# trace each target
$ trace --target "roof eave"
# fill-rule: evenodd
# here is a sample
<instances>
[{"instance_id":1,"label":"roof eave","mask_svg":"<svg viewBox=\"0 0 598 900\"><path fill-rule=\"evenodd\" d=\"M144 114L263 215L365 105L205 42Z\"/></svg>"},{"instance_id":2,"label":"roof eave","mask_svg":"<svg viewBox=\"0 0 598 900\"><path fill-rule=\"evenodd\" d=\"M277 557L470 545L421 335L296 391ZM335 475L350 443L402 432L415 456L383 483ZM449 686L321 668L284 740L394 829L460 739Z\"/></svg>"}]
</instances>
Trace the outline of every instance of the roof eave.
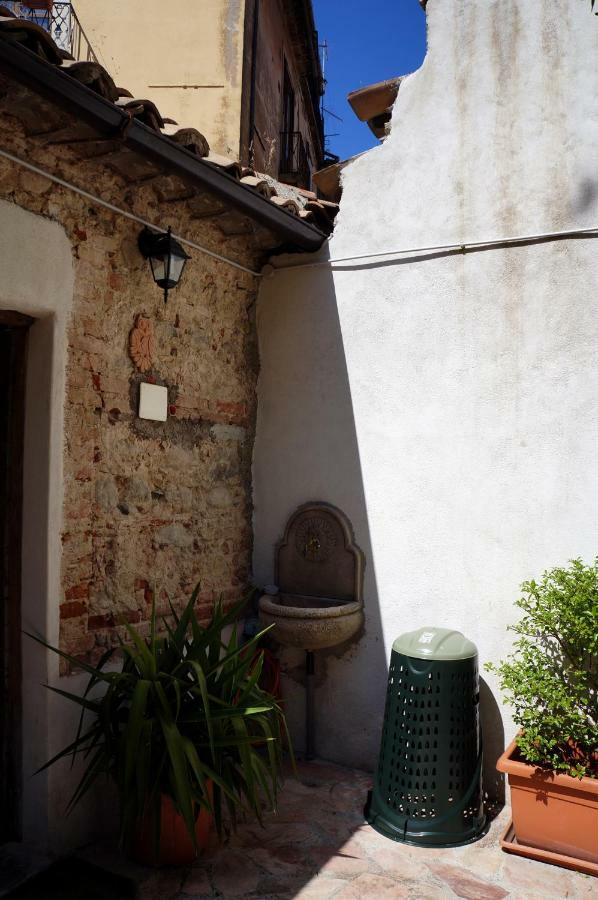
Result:
<instances>
[{"instance_id":1,"label":"roof eave","mask_svg":"<svg viewBox=\"0 0 598 900\"><path fill-rule=\"evenodd\" d=\"M397 77L363 87L349 93L347 99L357 117L362 121L366 122L385 113L395 102L403 76Z\"/></svg>"},{"instance_id":2,"label":"roof eave","mask_svg":"<svg viewBox=\"0 0 598 900\"><path fill-rule=\"evenodd\" d=\"M0 39L0 71L89 122L101 131L114 137L120 134L124 147L155 160L273 232L285 242L305 251L317 251L324 242L325 236L320 230L270 202L259 194L139 121L130 118L128 113L97 94L56 67L39 58L28 49Z\"/></svg>"}]
</instances>

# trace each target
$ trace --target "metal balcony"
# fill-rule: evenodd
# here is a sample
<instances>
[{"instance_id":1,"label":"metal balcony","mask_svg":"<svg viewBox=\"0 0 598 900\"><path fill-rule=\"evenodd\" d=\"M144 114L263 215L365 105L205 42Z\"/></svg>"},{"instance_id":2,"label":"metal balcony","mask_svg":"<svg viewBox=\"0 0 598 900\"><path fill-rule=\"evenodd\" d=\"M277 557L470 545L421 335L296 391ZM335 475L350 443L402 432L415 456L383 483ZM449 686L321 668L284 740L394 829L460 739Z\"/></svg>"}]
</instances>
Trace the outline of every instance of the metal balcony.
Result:
<instances>
[{"instance_id":1,"label":"metal balcony","mask_svg":"<svg viewBox=\"0 0 598 900\"><path fill-rule=\"evenodd\" d=\"M18 17L32 21L44 28L52 37L59 48L67 52L76 60L98 62L95 55L70 2L54 2L54 0L2 0L2 5L6 7Z\"/></svg>"},{"instance_id":2,"label":"metal balcony","mask_svg":"<svg viewBox=\"0 0 598 900\"><path fill-rule=\"evenodd\" d=\"M301 132L280 132L280 148L279 181L295 185L309 189L311 177L307 151Z\"/></svg>"}]
</instances>

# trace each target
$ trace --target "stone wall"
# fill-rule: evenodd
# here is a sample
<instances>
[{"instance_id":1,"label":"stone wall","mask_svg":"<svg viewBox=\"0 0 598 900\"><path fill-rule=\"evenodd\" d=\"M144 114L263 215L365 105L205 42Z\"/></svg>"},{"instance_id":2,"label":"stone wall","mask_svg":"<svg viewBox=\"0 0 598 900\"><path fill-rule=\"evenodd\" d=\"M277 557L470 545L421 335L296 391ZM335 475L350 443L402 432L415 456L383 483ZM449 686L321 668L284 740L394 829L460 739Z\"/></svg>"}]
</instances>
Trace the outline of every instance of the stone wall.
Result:
<instances>
[{"instance_id":1,"label":"stone wall","mask_svg":"<svg viewBox=\"0 0 598 900\"><path fill-rule=\"evenodd\" d=\"M60 614L60 646L70 654L94 662L125 633L119 616L144 629L155 597L158 613L168 613L170 601L179 609L197 582L201 582L200 613L206 617L216 596L230 600L244 593L252 554L250 464L254 425L257 364L253 318L254 278L194 251L179 288L169 295L167 306L135 244L140 226L98 207L43 178L2 160L0 164L0 197L61 223L73 247L74 298L67 334L68 349L64 433L64 521L52 524L62 531L62 596L48 599L48 617ZM98 163L94 191L101 196L121 196L121 204L156 223L173 224L177 232L248 264L255 263L244 237L225 240L212 225L192 219L185 203L162 203L152 186L123 188L121 180ZM149 318L156 334L152 368L142 376L129 356L129 334L139 314ZM169 418L164 424L137 418L138 387L141 379L168 386ZM42 164L78 183L77 170L59 149L47 150ZM27 157L25 140L17 120L11 121L10 150ZM23 266L35 266L35 259L21 259Z\"/></svg>"}]
</instances>

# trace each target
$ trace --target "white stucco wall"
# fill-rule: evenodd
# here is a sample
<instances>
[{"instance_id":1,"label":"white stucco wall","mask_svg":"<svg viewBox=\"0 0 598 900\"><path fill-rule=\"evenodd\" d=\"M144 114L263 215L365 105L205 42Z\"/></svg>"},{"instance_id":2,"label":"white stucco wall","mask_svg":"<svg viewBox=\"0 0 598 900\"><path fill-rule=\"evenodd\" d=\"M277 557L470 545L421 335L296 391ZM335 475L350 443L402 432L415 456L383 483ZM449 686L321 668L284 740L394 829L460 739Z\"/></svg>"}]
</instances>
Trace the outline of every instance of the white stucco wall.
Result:
<instances>
[{"instance_id":1,"label":"white stucco wall","mask_svg":"<svg viewBox=\"0 0 598 900\"><path fill-rule=\"evenodd\" d=\"M255 573L258 583L273 580L273 547L295 505L318 498L337 504L351 517L366 558L366 634L344 657L321 660L326 680L318 687L318 751L323 757L369 767L376 761L391 642L399 633L426 624L461 628L479 647L481 662L502 658L511 643L506 630L521 581L578 555L590 561L596 553L598 410L598 239L581 238L461 254L417 255L398 261L279 272L263 282L258 311L261 363L255 460ZM557 0L547 4L516 0L430 0L428 7L428 53L422 68L403 82L393 114L391 137L346 169L340 215L330 247L330 257L598 225L598 67L598 21L582 0ZM488 676L482 699L489 774L503 742L495 680ZM289 712L299 747L302 742L303 692L292 678L285 678ZM512 737L513 726L502 708L505 738Z\"/></svg>"}]
</instances>

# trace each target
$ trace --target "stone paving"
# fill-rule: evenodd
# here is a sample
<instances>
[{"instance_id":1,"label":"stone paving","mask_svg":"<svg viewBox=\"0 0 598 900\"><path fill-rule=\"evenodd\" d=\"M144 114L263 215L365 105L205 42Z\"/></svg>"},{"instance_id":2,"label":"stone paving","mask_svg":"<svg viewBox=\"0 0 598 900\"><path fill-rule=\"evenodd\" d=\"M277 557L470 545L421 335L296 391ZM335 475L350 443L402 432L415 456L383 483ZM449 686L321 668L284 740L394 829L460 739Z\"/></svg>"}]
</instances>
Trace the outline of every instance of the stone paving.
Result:
<instances>
[{"instance_id":1,"label":"stone paving","mask_svg":"<svg viewBox=\"0 0 598 900\"><path fill-rule=\"evenodd\" d=\"M243 825L225 847L219 846L215 840L203 858L189 871L144 871L138 879L138 900L211 900L215 898L253 898L257 900L387 900L427 900L458 897L470 900L548 900L552 898L598 898L598 879L504 853L499 847L499 838L508 821L508 810L504 810L493 820L489 833L475 844L453 849L430 850L392 843L363 822L362 809L372 776L323 762L298 763L297 777L288 777L281 792L278 815L268 815L263 829L256 825ZM95 851L92 858L101 864Z\"/></svg>"}]
</instances>

